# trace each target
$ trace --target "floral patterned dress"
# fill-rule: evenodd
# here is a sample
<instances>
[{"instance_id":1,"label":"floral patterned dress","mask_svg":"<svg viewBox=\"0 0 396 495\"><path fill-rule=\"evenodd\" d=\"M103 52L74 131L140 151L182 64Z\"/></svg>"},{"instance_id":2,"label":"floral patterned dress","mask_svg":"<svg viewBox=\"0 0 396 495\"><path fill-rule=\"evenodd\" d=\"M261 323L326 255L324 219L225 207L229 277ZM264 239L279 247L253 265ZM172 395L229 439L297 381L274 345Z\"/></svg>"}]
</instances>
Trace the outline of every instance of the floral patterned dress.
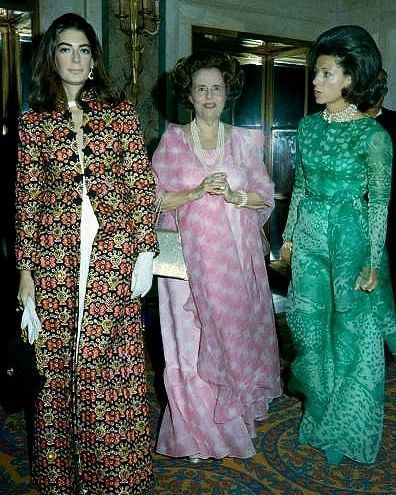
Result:
<instances>
[{"instance_id":1,"label":"floral patterned dress","mask_svg":"<svg viewBox=\"0 0 396 495\"><path fill-rule=\"evenodd\" d=\"M231 189L241 189L260 194L269 206L259 210L239 208L225 202L222 196L209 195L178 208L178 220L189 277L188 281L158 278L161 329L166 363L164 378L169 403L160 428L157 452L171 456L193 456L221 458L228 456L246 458L254 455L255 421L266 418L269 402L281 394L278 351L271 296L269 288L260 233L273 208L273 184L269 179L262 161L263 149L263 136L261 131L232 127L225 145L223 160L208 171L197 157L181 126L170 123L153 157L153 168L158 178L158 190L162 192L189 190L199 185L211 171L226 171ZM174 225L173 214L165 214L163 220L165 226Z\"/></svg>"},{"instance_id":2,"label":"floral patterned dress","mask_svg":"<svg viewBox=\"0 0 396 495\"><path fill-rule=\"evenodd\" d=\"M89 100L84 109L83 136L84 176L81 172L76 136L70 112L62 109L49 113L26 112L20 120L20 139L16 189L17 205L17 266L19 270L31 270L35 283L37 311L43 328L36 345L38 367L47 380L36 404L33 479L42 495L111 495L136 495L149 493L152 482L152 470L140 303L131 299L131 275L138 252L157 250L154 222L155 188L138 121L131 105L127 103L112 105ZM77 341L80 253L80 231L83 181L99 226L93 242L86 282L85 304L81 325L81 335Z\"/></svg>"},{"instance_id":3,"label":"floral patterned dress","mask_svg":"<svg viewBox=\"0 0 396 495\"><path fill-rule=\"evenodd\" d=\"M299 440L330 452L337 452L359 462L374 463L379 449L383 424L384 368L384 338L395 332L396 323L384 245L386 232L387 207L390 195L392 148L388 134L371 117L345 122L327 123L318 113L303 119L298 131L299 161L297 165L296 178L284 239L293 241L292 262L292 281L289 289L287 317L294 341L296 353L289 388L304 396L304 412L299 431ZM355 283L363 267L372 267L378 270L379 284L372 293L355 290Z\"/></svg>"}]
</instances>

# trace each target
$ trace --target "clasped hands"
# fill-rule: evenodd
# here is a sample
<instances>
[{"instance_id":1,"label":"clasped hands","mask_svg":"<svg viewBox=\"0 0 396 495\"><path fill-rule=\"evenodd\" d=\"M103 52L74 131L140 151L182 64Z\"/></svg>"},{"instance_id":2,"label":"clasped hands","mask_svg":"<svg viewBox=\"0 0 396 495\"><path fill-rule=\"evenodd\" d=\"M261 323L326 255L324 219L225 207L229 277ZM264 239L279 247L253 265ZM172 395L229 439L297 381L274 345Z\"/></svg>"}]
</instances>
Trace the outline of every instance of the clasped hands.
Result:
<instances>
[{"instance_id":1,"label":"clasped hands","mask_svg":"<svg viewBox=\"0 0 396 495\"><path fill-rule=\"evenodd\" d=\"M237 203L239 200L239 196L237 192L232 191L230 187L228 181L226 172L215 172L204 179L198 187L203 196L206 193L210 194L219 195L223 195L226 201L232 203Z\"/></svg>"}]
</instances>

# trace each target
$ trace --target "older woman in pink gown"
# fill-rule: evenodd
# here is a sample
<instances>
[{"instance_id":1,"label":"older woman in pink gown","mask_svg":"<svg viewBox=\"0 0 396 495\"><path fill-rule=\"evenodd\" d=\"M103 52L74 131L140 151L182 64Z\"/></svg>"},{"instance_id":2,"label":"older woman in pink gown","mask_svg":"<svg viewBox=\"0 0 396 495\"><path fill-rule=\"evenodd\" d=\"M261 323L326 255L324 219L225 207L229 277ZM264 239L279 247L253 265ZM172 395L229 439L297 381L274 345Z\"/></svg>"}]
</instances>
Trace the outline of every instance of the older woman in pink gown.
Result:
<instances>
[{"instance_id":1,"label":"older woman in pink gown","mask_svg":"<svg viewBox=\"0 0 396 495\"><path fill-rule=\"evenodd\" d=\"M176 210L189 277L188 281L164 278L158 280L161 327L166 365L164 376L168 402L160 430L157 448L158 453L176 457L188 456L193 461L230 456L246 458L254 455L255 422L266 417L270 401L281 394L278 351L271 296L265 265L262 237L262 229L273 208L273 186L263 164L263 136L261 131L224 125L219 118L224 106L238 96L242 85L243 73L237 61L226 55L215 52L199 52L178 62L173 72L174 86L182 102L194 109L195 119L185 126L169 124L153 157L153 165L163 206L162 225L175 226Z\"/></svg>"}]
</instances>

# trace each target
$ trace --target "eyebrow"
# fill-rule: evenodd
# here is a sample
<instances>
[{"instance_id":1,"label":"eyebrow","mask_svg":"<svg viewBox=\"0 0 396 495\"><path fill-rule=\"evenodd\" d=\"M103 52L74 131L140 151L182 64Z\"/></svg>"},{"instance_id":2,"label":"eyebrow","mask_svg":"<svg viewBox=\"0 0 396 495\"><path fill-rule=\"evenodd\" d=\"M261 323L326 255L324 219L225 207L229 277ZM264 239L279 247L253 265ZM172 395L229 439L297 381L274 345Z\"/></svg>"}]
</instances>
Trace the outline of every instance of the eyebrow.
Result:
<instances>
[{"instance_id":1,"label":"eyebrow","mask_svg":"<svg viewBox=\"0 0 396 495\"><path fill-rule=\"evenodd\" d=\"M58 43L57 46L58 48L60 45L64 45L72 47L73 45L73 44L68 42L62 41ZM80 44L77 46L82 47L90 47L90 44L88 43L82 43L84 44Z\"/></svg>"}]
</instances>

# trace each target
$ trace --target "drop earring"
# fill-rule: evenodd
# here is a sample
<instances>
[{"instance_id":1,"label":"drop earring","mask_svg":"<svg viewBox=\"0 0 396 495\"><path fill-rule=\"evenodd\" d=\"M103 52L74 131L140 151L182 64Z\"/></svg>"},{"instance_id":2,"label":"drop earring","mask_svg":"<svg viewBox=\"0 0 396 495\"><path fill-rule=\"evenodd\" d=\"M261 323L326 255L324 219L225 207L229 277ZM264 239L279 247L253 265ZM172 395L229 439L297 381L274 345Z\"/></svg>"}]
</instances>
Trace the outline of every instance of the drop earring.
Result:
<instances>
[{"instance_id":1,"label":"drop earring","mask_svg":"<svg viewBox=\"0 0 396 495\"><path fill-rule=\"evenodd\" d=\"M94 65L92 64L89 72L88 77L89 80L93 80L94 78L93 72L94 68Z\"/></svg>"}]
</instances>

